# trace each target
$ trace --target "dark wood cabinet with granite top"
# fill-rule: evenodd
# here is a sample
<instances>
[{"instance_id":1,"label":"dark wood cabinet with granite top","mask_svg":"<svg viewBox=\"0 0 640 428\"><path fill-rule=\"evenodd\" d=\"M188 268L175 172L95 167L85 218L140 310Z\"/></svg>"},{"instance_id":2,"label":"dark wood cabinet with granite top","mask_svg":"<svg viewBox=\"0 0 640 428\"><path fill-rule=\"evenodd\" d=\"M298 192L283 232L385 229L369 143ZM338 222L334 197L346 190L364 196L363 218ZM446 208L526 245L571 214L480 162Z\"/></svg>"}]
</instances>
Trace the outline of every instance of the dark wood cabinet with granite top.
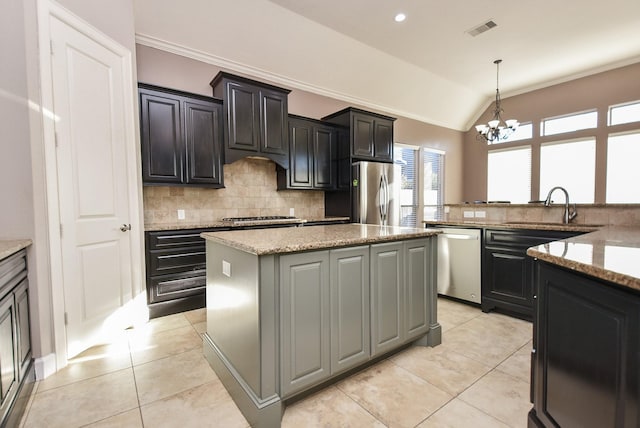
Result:
<instances>
[{"instance_id":1,"label":"dark wood cabinet with granite top","mask_svg":"<svg viewBox=\"0 0 640 428\"><path fill-rule=\"evenodd\" d=\"M578 235L581 232L574 232L539 230L501 229L489 229L485 228L482 265L482 311L487 312L497 308L505 310L528 319L532 319L534 298L533 285L533 269L532 260L526 256L526 251L529 247Z\"/></svg>"},{"instance_id":2,"label":"dark wood cabinet with granite top","mask_svg":"<svg viewBox=\"0 0 640 428\"><path fill-rule=\"evenodd\" d=\"M143 182L146 186L150 184L165 185L183 185L218 188L223 187L222 155L221 148L223 136L222 121L222 101L211 98L139 83L140 120L142 155Z\"/></svg>"},{"instance_id":3,"label":"dark wood cabinet with granite top","mask_svg":"<svg viewBox=\"0 0 640 428\"><path fill-rule=\"evenodd\" d=\"M27 276L27 268L26 251L23 249L0 260L0 413L0 426L18 426L28 402L30 395L35 383L35 375L30 337L30 331L29 286Z\"/></svg>"},{"instance_id":4,"label":"dark wood cabinet with granite top","mask_svg":"<svg viewBox=\"0 0 640 428\"><path fill-rule=\"evenodd\" d=\"M204 307L205 303L206 271L205 242L200 233L219 229L187 229L185 230L155 231L145 232L146 250L146 265L147 299L150 317L153 318Z\"/></svg>"},{"instance_id":5,"label":"dark wood cabinet with granite top","mask_svg":"<svg viewBox=\"0 0 640 428\"><path fill-rule=\"evenodd\" d=\"M637 427L640 423L640 358L640 295L637 291L548 263L531 259L534 265L537 288L537 302L534 323L534 351L532 355L532 399L534 406L529 415L528 427L571 427L590 428L613 427Z\"/></svg>"},{"instance_id":6,"label":"dark wood cabinet with granite top","mask_svg":"<svg viewBox=\"0 0 640 428\"><path fill-rule=\"evenodd\" d=\"M248 156L257 156L269 158L285 169L289 168L289 149L287 119L289 90L220 71L210 83L213 88L214 97L222 98L224 103L224 146L225 162L230 163Z\"/></svg>"}]
</instances>

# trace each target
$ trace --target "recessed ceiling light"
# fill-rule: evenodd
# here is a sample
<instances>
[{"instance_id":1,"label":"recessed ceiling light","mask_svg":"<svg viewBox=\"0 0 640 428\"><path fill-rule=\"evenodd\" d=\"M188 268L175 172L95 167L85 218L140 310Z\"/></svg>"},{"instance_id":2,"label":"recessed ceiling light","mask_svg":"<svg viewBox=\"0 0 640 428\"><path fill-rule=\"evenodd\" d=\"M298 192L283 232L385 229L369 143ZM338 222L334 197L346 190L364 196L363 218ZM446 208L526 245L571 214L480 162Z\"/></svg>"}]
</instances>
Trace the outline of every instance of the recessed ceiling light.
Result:
<instances>
[{"instance_id":1,"label":"recessed ceiling light","mask_svg":"<svg viewBox=\"0 0 640 428\"><path fill-rule=\"evenodd\" d=\"M399 13L395 15L394 20L397 22L402 22L406 19L406 15L403 13Z\"/></svg>"}]
</instances>

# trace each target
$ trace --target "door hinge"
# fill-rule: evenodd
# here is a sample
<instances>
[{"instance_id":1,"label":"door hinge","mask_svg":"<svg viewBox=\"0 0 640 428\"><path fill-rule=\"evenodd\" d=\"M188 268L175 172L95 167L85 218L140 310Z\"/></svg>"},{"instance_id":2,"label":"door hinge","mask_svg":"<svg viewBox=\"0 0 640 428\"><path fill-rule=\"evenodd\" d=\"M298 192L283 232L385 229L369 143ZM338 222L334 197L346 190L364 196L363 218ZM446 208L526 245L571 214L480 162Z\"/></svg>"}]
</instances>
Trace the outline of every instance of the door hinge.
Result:
<instances>
[{"instance_id":1,"label":"door hinge","mask_svg":"<svg viewBox=\"0 0 640 428\"><path fill-rule=\"evenodd\" d=\"M60 224L60 235L62 238L63 234L63 226L64 225Z\"/></svg>"},{"instance_id":2,"label":"door hinge","mask_svg":"<svg viewBox=\"0 0 640 428\"><path fill-rule=\"evenodd\" d=\"M54 45L53 40L50 40L50 55L54 55Z\"/></svg>"},{"instance_id":3,"label":"door hinge","mask_svg":"<svg viewBox=\"0 0 640 428\"><path fill-rule=\"evenodd\" d=\"M64 324L67 325L68 325L68 315L66 311L64 314Z\"/></svg>"},{"instance_id":4,"label":"door hinge","mask_svg":"<svg viewBox=\"0 0 640 428\"><path fill-rule=\"evenodd\" d=\"M54 132L54 139L55 147L57 148L59 147L59 143L58 134L57 132Z\"/></svg>"}]
</instances>

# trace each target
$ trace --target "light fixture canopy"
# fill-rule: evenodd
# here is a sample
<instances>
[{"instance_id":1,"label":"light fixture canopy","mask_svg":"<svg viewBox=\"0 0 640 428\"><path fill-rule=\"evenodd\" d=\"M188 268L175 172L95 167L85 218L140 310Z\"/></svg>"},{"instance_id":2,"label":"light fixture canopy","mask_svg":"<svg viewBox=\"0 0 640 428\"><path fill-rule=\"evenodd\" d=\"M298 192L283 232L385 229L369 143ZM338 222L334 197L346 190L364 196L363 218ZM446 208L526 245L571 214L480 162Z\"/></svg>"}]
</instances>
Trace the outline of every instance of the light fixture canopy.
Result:
<instances>
[{"instance_id":1,"label":"light fixture canopy","mask_svg":"<svg viewBox=\"0 0 640 428\"><path fill-rule=\"evenodd\" d=\"M500 59L493 61L496 66L496 96L494 113L492 119L486 124L476 125L477 134L476 139L491 144L508 138L519 126L519 122L515 119L511 119L504 121L500 114L504 112L501 106L501 101L499 89L499 64L503 61Z\"/></svg>"},{"instance_id":2,"label":"light fixture canopy","mask_svg":"<svg viewBox=\"0 0 640 428\"><path fill-rule=\"evenodd\" d=\"M401 12L395 15L394 20L397 22L401 22L405 21L407 15Z\"/></svg>"}]
</instances>

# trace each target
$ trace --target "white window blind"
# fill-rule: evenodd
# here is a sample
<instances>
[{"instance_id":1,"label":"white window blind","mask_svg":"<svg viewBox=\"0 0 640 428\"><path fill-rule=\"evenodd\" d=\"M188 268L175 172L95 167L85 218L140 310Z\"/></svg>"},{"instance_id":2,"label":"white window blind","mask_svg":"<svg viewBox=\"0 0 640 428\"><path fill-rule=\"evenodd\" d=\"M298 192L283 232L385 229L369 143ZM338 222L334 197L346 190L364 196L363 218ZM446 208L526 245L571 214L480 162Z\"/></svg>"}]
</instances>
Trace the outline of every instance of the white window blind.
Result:
<instances>
[{"instance_id":1,"label":"white window blind","mask_svg":"<svg viewBox=\"0 0 640 428\"><path fill-rule=\"evenodd\" d=\"M423 167L424 205L423 212L424 220L440 220L444 218L444 153L427 149L423 149Z\"/></svg>"},{"instance_id":2,"label":"white window blind","mask_svg":"<svg viewBox=\"0 0 640 428\"><path fill-rule=\"evenodd\" d=\"M401 166L400 225L408 227L417 227L417 220L418 196L416 167L417 155L417 150L409 147L396 146L394 148L394 162Z\"/></svg>"},{"instance_id":3,"label":"white window blind","mask_svg":"<svg viewBox=\"0 0 640 428\"><path fill-rule=\"evenodd\" d=\"M595 188L595 138L590 138L583 140L542 144L540 151L540 200L545 199L550 189L556 186L564 187L568 191L571 203L593 203ZM559 200L563 200L564 196L558 196Z\"/></svg>"},{"instance_id":4,"label":"white window blind","mask_svg":"<svg viewBox=\"0 0 640 428\"><path fill-rule=\"evenodd\" d=\"M487 201L508 201L514 203L526 203L530 200L531 194L531 146L526 146L511 149L493 150L488 152L487 196Z\"/></svg>"},{"instance_id":5,"label":"white window blind","mask_svg":"<svg viewBox=\"0 0 640 428\"><path fill-rule=\"evenodd\" d=\"M635 122L640 121L640 101L619 105L609 107L608 125L616 125Z\"/></svg>"},{"instance_id":6,"label":"white window blind","mask_svg":"<svg viewBox=\"0 0 640 428\"><path fill-rule=\"evenodd\" d=\"M637 165L640 155L640 132L618 135L610 135L608 139L607 157L606 200L607 203L640 203L640 188L637 183L640 183L640 170Z\"/></svg>"}]
</instances>

